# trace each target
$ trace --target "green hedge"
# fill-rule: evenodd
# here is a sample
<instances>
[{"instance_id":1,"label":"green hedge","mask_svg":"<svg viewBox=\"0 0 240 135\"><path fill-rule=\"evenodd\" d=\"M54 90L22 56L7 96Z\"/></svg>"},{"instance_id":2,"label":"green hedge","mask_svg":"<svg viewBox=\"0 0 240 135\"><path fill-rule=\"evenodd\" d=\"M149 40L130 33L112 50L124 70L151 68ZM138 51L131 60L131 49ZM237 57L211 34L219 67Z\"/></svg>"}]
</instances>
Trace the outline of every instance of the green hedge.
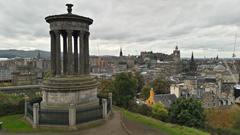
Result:
<instances>
[{"instance_id":1,"label":"green hedge","mask_svg":"<svg viewBox=\"0 0 240 135\"><path fill-rule=\"evenodd\" d=\"M14 114L20 114L24 113L24 97L22 96L17 95L7 94L0 93L0 116Z\"/></svg>"},{"instance_id":2,"label":"green hedge","mask_svg":"<svg viewBox=\"0 0 240 135\"><path fill-rule=\"evenodd\" d=\"M19 114L23 114L24 112L24 105L25 101L24 99L24 95L11 94L7 94L3 93L0 92L0 116L6 115ZM30 95L30 99L29 99L30 104L32 104L36 102L41 102L42 100L42 98L35 94L31 94L33 95Z\"/></svg>"},{"instance_id":3,"label":"green hedge","mask_svg":"<svg viewBox=\"0 0 240 135\"><path fill-rule=\"evenodd\" d=\"M0 116L6 115L19 114L23 114L24 112L24 100L23 100L19 101L19 102L15 104L11 103L0 103Z\"/></svg>"}]
</instances>

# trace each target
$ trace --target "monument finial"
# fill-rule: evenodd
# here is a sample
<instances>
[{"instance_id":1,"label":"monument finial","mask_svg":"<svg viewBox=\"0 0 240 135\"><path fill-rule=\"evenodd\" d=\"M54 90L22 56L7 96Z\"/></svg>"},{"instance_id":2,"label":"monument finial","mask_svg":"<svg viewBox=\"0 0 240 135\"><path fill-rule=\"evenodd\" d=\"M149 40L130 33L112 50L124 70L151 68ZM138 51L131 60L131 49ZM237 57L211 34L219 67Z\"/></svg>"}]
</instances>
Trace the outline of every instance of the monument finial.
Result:
<instances>
[{"instance_id":1,"label":"monument finial","mask_svg":"<svg viewBox=\"0 0 240 135\"><path fill-rule=\"evenodd\" d=\"M73 4L66 4L67 8L68 6L67 10L70 15L72 12L72 10Z\"/></svg>"}]
</instances>

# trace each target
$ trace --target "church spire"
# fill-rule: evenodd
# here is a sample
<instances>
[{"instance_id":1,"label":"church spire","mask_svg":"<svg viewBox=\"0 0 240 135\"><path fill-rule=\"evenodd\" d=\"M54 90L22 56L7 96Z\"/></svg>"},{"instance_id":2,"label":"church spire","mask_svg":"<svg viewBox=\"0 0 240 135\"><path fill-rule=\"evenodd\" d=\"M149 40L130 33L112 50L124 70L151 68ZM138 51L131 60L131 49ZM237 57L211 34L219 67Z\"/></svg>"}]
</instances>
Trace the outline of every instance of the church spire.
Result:
<instances>
[{"instance_id":1,"label":"church spire","mask_svg":"<svg viewBox=\"0 0 240 135\"><path fill-rule=\"evenodd\" d=\"M120 57L124 56L123 55L122 48L120 48Z\"/></svg>"},{"instance_id":2,"label":"church spire","mask_svg":"<svg viewBox=\"0 0 240 135\"><path fill-rule=\"evenodd\" d=\"M191 57L191 62L194 62L194 56L193 51Z\"/></svg>"}]
</instances>

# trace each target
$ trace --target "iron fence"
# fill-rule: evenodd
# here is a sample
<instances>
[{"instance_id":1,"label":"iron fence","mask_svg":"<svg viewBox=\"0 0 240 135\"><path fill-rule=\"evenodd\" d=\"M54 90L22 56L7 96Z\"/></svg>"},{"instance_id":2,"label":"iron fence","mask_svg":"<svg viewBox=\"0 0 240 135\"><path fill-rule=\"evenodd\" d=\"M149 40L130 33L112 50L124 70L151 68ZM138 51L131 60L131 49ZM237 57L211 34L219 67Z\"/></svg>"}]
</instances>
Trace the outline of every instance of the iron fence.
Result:
<instances>
[{"instance_id":1,"label":"iron fence","mask_svg":"<svg viewBox=\"0 0 240 135\"><path fill-rule=\"evenodd\" d=\"M31 119L32 121L33 119L33 106L29 103L27 103L27 117Z\"/></svg>"},{"instance_id":2,"label":"iron fence","mask_svg":"<svg viewBox=\"0 0 240 135\"><path fill-rule=\"evenodd\" d=\"M102 117L102 107L98 105L96 106L85 108L77 109L76 116L76 120L77 124L91 121L99 119L103 118Z\"/></svg>"},{"instance_id":3,"label":"iron fence","mask_svg":"<svg viewBox=\"0 0 240 135\"><path fill-rule=\"evenodd\" d=\"M111 109L111 105L109 97L107 100L107 113L109 113Z\"/></svg>"},{"instance_id":4,"label":"iron fence","mask_svg":"<svg viewBox=\"0 0 240 135\"><path fill-rule=\"evenodd\" d=\"M61 125L68 125L69 123L69 114L68 110L64 110L66 111L62 110L61 111L59 110L43 110L43 109L39 111L39 122L40 124Z\"/></svg>"}]
</instances>

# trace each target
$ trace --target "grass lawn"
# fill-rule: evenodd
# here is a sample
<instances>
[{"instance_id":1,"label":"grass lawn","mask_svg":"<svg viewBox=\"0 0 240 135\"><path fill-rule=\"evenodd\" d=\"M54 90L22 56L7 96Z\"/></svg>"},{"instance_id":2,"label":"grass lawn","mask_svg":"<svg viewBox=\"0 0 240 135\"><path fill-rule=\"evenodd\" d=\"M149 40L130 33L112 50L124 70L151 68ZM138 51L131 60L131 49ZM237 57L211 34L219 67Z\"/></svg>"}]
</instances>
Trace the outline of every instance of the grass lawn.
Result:
<instances>
[{"instance_id":1,"label":"grass lawn","mask_svg":"<svg viewBox=\"0 0 240 135\"><path fill-rule=\"evenodd\" d=\"M123 116L128 119L133 121L137 122L150 126L150 127L159 129L160 131L169 135L211 135L208 133L204 132L197 129L183 126L167 123L162 122L158 120L148 117L138 114L134 113L121 109L122 113L123 111Z\"/></svg>"},{"instance_id":2,"label":"grass lawn","mask_svg":"<svg viewBox=\"0 0 240 135\"><path fill-rule=\"evenodd\" d=\"M24 133L33 132L72 132L67 128L53 128L47 127L39 128L35 129L31 127L33 126L29 124L31 123L29 123L24 119L23 115L11 115L7 116L4 116L0 117L0 122L3 122L3 131L8 132L20 133L20 132Z\"/></svg>"},{"instance_id":3,"label":"grass lawn","mask_svg":"<svg viewBox=\"0 0 240 135\"><path fill-rule=\"evenodd\" d=\"M7 116L4 116L0 117L0 121L3 122L3 130L9 132L31 132L35 130L36 129L33 129L31 125L24 119L22 115L11 115Z\"/></svg>"}]
</instances>

